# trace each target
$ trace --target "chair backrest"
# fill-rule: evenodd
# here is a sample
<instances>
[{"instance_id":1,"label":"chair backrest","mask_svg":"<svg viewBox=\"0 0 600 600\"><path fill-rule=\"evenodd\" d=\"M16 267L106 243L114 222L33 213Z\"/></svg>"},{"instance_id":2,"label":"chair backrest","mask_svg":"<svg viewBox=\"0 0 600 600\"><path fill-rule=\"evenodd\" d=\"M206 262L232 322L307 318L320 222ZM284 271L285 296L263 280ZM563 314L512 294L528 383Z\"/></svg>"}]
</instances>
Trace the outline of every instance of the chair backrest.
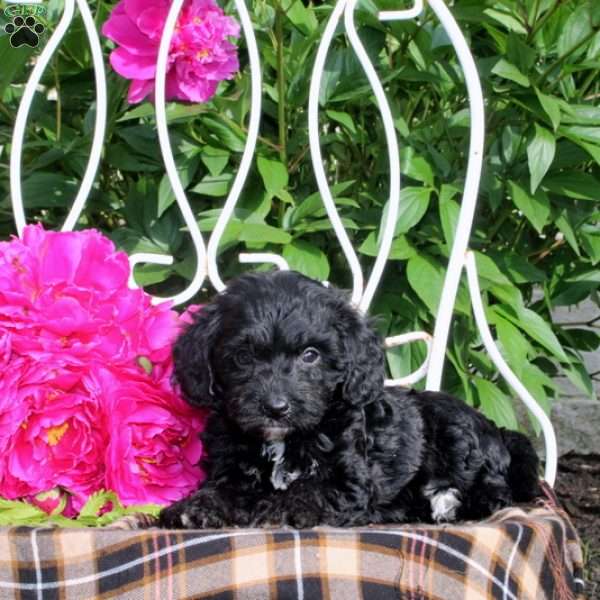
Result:
<instances>
[{"instance_id":1,"label":"chair backrest","mask_svg":"<svg viewBox=\"0 0 600 600\"><path fill-rule=\"evenodd\" d=\"M319 192L352 274L352 301L362 311L367 311L381 278L393 240L401 197L399 149L391 111L382 85L354 27L354 12L358 0L338 0L329 18L317 51L309 93L308 120L310 152ZM372 87L383 122L389 158L390 189L386 213L383 217L381 241L372 271L366 280L356 253L340 219L325 173L319 142L319 95L327 54L343 17L347 37ZM510 369L497 349L488 327L479 290L475 258L467 249L476 205L482 166L484 135L484 107L481 87L475 64L466 42L454 18L442 0L427 0L428 5L438 18L456 52L465 77L469 103L471 129L466 177L461 206L433 333L413 332L386 339L387 348L419 340L427 342L428 350L426 361L413 373L400 379L386 381L387 386L408 386L426 377L426 389L439 390L452 315L462 271L466 269L473 310L482 340L491 358L507 381L540 423L546 444L546 480L553 485L556 473L557 453L555 435L548 417ZM259 55L251 19L244 0L234 0L247 46L251 76L251 102L247 138L240 165L227 198L207 245L202 237L178 174L169 138L165 101L165 88L168 53L178 17L185 0L173 0L166 21L158 52L155 94L156 118L159 142L167 173L178 205L192 240L197 260L195 273L187 288L170 298L176 305L188 301L198 292L207 278L218 292L225 288L216 259L219 242L232 215L253 160L260 123L262 86ZM10 163L11 197L17 229L20 235L26 223L21 190L21 157L28 116L35 93L44 71L72 21L76 4L81 14L89 42L94 66L96 91L96 113L94 135L88 163L79 190L62 228L71 231L75 226L91 189L100 159L106 126L107 92L103 56L93 17L85 0L65 0L62 18L37 60L25 89L15 122ZM425 9L423 0L416 0L411 9L379 12L381 21L417 19ZM239 256L241 262L272 263L282 269L288 268L284 257L269 253L246 253ZM138 263L171 264L174 258L164 255L137 253L129 258L133 270Z\"/></svg>"}]
</instances>

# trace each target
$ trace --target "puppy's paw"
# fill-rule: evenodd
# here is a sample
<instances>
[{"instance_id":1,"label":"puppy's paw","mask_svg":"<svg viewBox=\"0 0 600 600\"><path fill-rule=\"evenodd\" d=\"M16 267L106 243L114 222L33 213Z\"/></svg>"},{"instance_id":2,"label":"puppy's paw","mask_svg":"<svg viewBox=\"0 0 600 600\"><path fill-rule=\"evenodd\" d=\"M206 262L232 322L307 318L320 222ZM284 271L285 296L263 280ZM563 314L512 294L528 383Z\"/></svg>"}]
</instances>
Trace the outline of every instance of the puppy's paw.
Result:
<instances>
[{"instance_id":1,"label":"puppy's paw","mask_svg":"<svg viewBox=\"0 0 600 600\"><path fill-rule=\"evenodd\" d=\"M293 513L294 514L289 514L287 521L293 527L297 529L305 529L314 527L322 523L322 519L314 512L307 510L300 510Z\"/></svg>"},{"instance_id":2,"label":"puppy's paw","mask_svg":"<svg viewBox=\"0 0 600 600\"><path fill-rule=\"evenodd\" d=\"M163 509L159 515L159 524L161 528L180 529L188 529L221 528L227 525L223 510L223 506L219 507L203 494L201 493L176 503Z\"/></svg>"},{"instance_id":3,"label":"puppy's paw","mask_svg":"<svg viewBox=\"0 0 600 600\"><path fill-rule=\"evenodd\" d=\"M461 505L460 494L456 488L447 488L447 489L439 491L431 495L430 499L432 519L437 523L455 521L457 517L457 512Z\"/></svg>"},{"instance_id":4,"label":"puppy's paw","mask_svg":"<svg viewBox=\"0 0 600 600\"><path fill-rule=\"evenodd\" d=\"M188 505L184 509L175 505L162 510L159 516L159 524L161 528L176 529L206 529L223 528L226 524L222 516L198 507Z\"/></svg>"},{"instance_id":5,"label":"puppy's paw","mask_svg":"<svg viewBox=\"0 0 600 600\"><path fill-rule=\"evenodd\" d=\"M182 529L186 527L184 516L187 506L187 502L177 502L161 510L158 517L160 527L167 529Z\"/></svg>"}]
</instances>

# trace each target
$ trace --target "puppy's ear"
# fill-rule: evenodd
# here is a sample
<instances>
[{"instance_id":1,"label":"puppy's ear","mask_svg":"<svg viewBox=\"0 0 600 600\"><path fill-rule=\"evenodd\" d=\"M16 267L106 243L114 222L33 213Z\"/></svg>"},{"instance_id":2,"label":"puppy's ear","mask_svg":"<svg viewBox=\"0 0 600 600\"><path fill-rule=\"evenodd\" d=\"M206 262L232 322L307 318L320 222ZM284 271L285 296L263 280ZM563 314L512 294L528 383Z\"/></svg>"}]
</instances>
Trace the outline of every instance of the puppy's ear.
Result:
<instances>
[{"instance_id":1,"label":"puppy's ear","mask_svg":"<svg viewBox=\"0 0 600 600\"><path fill-rule=\"evenodd\" d=\"M215 304L209 304L197 312L194 316L194 322L186 328L176 341L173 348L175 377L187 401L194 406L209 408L214 408L216 404L213 373L211 362L212 347L216 340L220 326L219 307Z\"/></svg>"},{"instance_id":2,"label":"puppy's ear","mask_svg":"<svg viewBox=\"0 0 600 600\"><path fill-rule=\"evenodd\" d=\"M345 400L354 406L361 406L379 397L383 391L385 375L384 356L382 342L368 318L346 304L340 312L340 318L337 325L345 356L344 379L342 391Z\"/></svg>"}]
</instances>

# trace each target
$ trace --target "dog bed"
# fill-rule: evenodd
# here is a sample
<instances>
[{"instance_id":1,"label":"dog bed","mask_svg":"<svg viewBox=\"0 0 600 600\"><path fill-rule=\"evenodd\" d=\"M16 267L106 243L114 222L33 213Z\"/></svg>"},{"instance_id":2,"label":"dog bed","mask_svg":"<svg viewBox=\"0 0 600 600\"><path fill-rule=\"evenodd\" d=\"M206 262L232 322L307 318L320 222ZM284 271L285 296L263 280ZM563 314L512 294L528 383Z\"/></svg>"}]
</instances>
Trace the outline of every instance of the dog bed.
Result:
<instances>
[{"instance_id":1,"label":"dog bed","mask_svg":"<svg viewBox=\"0 0 600 600\"><path fill-rule=\"evenodd\" d=\"M155 529L153 519L143 515L126 518L105 529L7 528L0 537L0 598L85 600L93 598L156 599L208 598L221 600L278 599L386 600L391 599L430 600L486 599L519 600L579 600L584 598L581 548L575 530L548 487L544 486L544 495L535 505L505 508L484 521L440 526L382 526L343 529L321 528L300 531L288 529L170 530Z\"/></svg>"}]
</instances>

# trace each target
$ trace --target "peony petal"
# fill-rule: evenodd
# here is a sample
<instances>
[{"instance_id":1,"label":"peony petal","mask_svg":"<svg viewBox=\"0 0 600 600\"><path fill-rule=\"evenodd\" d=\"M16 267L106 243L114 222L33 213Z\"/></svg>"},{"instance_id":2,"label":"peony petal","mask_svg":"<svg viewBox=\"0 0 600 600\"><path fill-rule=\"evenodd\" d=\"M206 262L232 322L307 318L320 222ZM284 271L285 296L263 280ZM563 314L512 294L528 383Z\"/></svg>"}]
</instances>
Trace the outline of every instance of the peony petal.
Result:
<instances>
[{"instance_id":1,"label":"peony petal","mask_svg":"<svg viewBox=\"0 0 600 600\"><path fill-rule=\"evenodd\" d=\"M150 6L139 13L135 21L136 25L142 33L155 42L157 46L157 54L158 52L158 47L168 12L168 5L166 8L161 6Z\"/></svg>"},{"instance_id":2,"label":"peony petal","mask_svg":"<svg viewBox=\"0 0 600 600\"><path fill-rule=\"evenodd\" d=\"M117 14L114 11L102 27L102 34L124 48L130 53L136 55L142 55L156 57L158 52L158 44L142 33L125 13Z\"/></svg>"},{"instance_id":3,"label":"peony petal","mask_svg":"<svg viewBox=\"0 0 600 600\"><path fill-rule=\"evenodd\" d=\"M122 48L118 48L111 52L110 58L111 65L115 71L125 78L134 79L149 79L154 78L156 69L155 58L147 56L134 55Z\"/></svg>"},{"instance_id":4,"label":"peony petal","mask_svg":"<svg viewBox=\"0 0 600 600\"><path fill-rule=\"evenodd\" d=\"M65 282L70 283L73 279L81 258L82 239L76 234L66 232L63 234L56 234L52 231L46 238L41 250L40 263L40 285L47 285L59 282Z\"/></svg>"},{"instance_id":5,"label":"peony petal","mask_svg":"<svg viewBox=\"0 0 600 600\"><path fill-rule=\"evenodd\" d=\"M128 95L128 102L131 104L138 103L145 99L149 94L151 94L154 88L154 81L152 78L147 80L133 80L129 88Z\"/></svg>"}]
</instances>

